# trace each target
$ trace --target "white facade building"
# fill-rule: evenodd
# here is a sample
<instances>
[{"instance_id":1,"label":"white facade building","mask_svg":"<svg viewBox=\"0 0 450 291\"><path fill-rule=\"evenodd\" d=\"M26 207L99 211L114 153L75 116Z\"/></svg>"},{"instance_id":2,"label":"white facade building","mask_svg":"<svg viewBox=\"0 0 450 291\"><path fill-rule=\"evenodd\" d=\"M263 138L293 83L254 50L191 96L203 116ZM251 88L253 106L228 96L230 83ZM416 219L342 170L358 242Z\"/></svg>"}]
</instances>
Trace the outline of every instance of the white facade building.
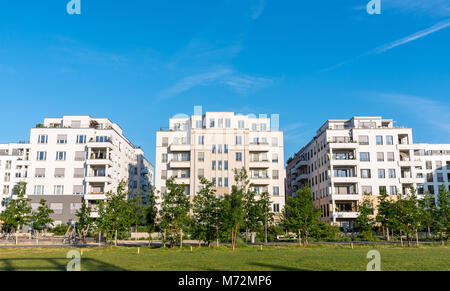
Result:
<instances>
[{"instance_id":1,"label":"white facade building","mask_svg":"<svg viewBox=\"0 0 450 291\"><path fill-rule=\"evenodd\" d=\"M157 132L156 148L156 167L155 182L156 190L162 193L166 193L166 180L174 176L177 183L186 185L186 193L193 197L201 188L200 177L204 177L210 181L215 182L217 194L222 195L229 194L234 183L234 170L243 168L247 170L250 181L254 186L254 190L259 194L267 192L271 195L273 212L279 212L283 209L285 201L284 181L285 177L284 166L283 133L278 127L278 116L272 116L272 120L265 115L259 117L248 115L238 115L232 112L210 112L202 113L201 108L197 107L194 116L176 116L169 121L170 125L169 130L161 130Z\"/></svg>"},{"instance_id":2,"label":"white facade building","mask_svg":"<svg viewBox=\"0 0 450 291\"><path fill-rule=\"evenodd\" d=\"M297 154L287 167L287 177L286 181L287 195L294 195L299 188L309 184L315 204L322 209L322 220L332 222L346 228L352 228L354 220L359 216L358 205L365 193L376 196L384 189L389 195L408 194L411 188L419 189L419 194L423 193L422 188L436 194L441 184L449 190L450 180L450 145L414 144L412 132L410 128L394 126L394 120L377 117L354 117L348 120L328 120L317 132L316 137Z\"/></svg>"},{"instance_id":3,"label":"white facade building","mask_svg":"<svg viewBox=\"0 0 450 291\"><path fill-rule=\"evenodd\" d=\"M64 223L75 219L75 213L80 208L83 198L93 209L93 216L96 216L95 208L99 201L105 199L105 193L115 190L122 180L127 182L128 191L135 192L139 189L148 190L153 178L153 169L151 165L145 158L142 149L136 147L123 135L122 130L118 125L105 118L92 118L88 116L65 116L61 118L45 118L43 123L31 129L30 138L30 143L23 145L26 161L15 161L18 165L25 163L27 167L27 176L24 180L27 184L27 196L32 199L32 207L36 208L41 197L47 201L55 212L56 222ZM20 149L21 145L13 144L8 146ZM10 186L8 193L2 191L7 195L12 194ZM18 181L14 180L9 186Z\"/></svg>"}]
</instances>

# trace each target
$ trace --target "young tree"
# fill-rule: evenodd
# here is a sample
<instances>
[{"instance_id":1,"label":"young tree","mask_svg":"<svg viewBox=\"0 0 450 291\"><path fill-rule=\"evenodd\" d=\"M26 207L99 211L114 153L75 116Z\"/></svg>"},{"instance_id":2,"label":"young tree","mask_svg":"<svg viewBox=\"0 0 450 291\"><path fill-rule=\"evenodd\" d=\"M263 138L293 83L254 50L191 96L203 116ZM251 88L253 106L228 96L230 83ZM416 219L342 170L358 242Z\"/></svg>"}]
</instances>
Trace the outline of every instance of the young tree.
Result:
<instances>
[{"instance_id":1,"label":"young tree","mask_svg":"<svg viewBox=\"0 0 450 291\"><path fill-rule=\"evenodd\" d=\"M389 240L390 238L389 234L390 229L392 232L394 226L393 221L393 214L394 216L393 209L393 205L394 201L390 198L385 189L383 189L380 193L379 197L378 198L379 203L378 206L378 212L376 218L376 222L380 223L383 230L385 230L387 235L387 239Z\"/></svg>"},{"instance_id":2,"label":"young tree","mask_svg":"<svg viewBox=\"0 0 450 291\"><path fill-rule=\"evenodd\" d=\"M320 210L316 208L313 202L310 189L306 186L298 190L297 194L293 197L289 197L284 211L283 224L287 229L298 233L298 238L299 244L301 244L303 239L306 245L308 244L308 238L311 231L318 222L318 218L320 217Z\"/></svg>"},{"instance_id":3,"label":"young tree","mask_svg":"<svg viewBox=\"0 0 450 291\"><path fill-rule=\"evenodd\" d=\"M251 189L252 185L244 192L243 201L243 210L244 214L243 225L245 229L246 233L246 239L247 241L251 232L256 232L258 229L262 220L262 214L260 206L256 198L256 192Z\"/></svg>"},{"instance_id":4,"label":"young tree","mask_svg":"<svg viewBox=\"0 0 450 291\"><path fill-rule=\"evenodd\" d=\"M156 198L154 194L154 188L150 188L152 189L147 193L146 194L146 202L144 212L145 219L145 223L147 227L147 231L149 235L149 246L151 246L152 238L152 234L155 230L156 228L158 211L157 207Z\"/></svg>"},{"instance_id":5,"label":"young tree","mask_svg":"<svg viewBox=\"0 0 450 291\"><path fill-rule=\"evenodd\" d=\"M91 216L91 208L87 206L86 201L83 201L81 208L76 212L76 216L78 219L76 226L77 231L80 236L84 242L88 234L90 228L93 226L94 222L92 217Z\"/></svg>"},{"instance_id":6,"label":"young tree","mask_svg":"<svg viewBox=\"0 0 450 291\"><path fill-rule=\"evenodd\" d=\"M160 213L161 217L161 225L168 235L171 247L173 247L178 239L177 236L179 233L180 249L183 245L183 230L186 226L189 220L190 202L190 196L185 194L186 188L185 184L180 185L175 183L174 178L166 180L167 193L162 198L161 209Z\"/></svg>"},{"instance_id":7,"label":"young tree","mask_svg":"<svg viewBox=\"0 0 450 291\"><path fill-rule=\"evenodd\" d=\"M271 210L271 201L270 196L268 192L263 192L259 200L258 199L258 204L260 217L259 219L262 223L264 227L265 235L265 241L267 244L268 240L268 229L269 225L273 222L274 218L274 214Z\"/></svg>"},{"instance_id":8,"label":"young tree","mask_svg":"<svg viewBox=\"0 0 450 291\"><path fill-rule=\"evenodd\" d=\"M30 223L31 219L31 211L32 209L30 205L31 199L25 198L26 190L26 183L22 182L15 186L13 191L16 196L9 199L6 205L6 209L0 214L0 219L3 223L2 227L6 230L11 232L15 234L21 230L22 226Z\"/></svg>"},{"instance_id":9,"label":"young tree","mask_svg":"<svg viewBox=\"0 0 450 291\"><path fill-rule=\"evenodd\" d=\"M439 233L441 240L448 240L448 234L450 227L449 217L450 215L450 191L445 190L445 187L441 187L439 192L437 196L436 206L437 206L434 210L434 218L436 231Z\"/></svg>"},{"instance_id":10,"label":"young tree","mask_svg":"<svg viewBox=\"0 0 450 291\"><path fill-rule=\"evenodd\" d=\"M100 202L98 209L99 218L97 220L97 225L100 230L106 232L108 238L110 230L113 234L114 238L114 245L117 246L118 232L127 231L132 223L132 210L129 205L126 199L128 197L128 193L125 190L126 181L121 181L118 186L116 192L108 192L106 195L106 200Z\"/></svg>"},{"instance_id":11,"label":"young tree","mask_svg":"<svg viewBox=\"0 0 450 291\"><path fill-rule=\"evenodd\" d=\"M214 183L209 181L204 178L201 178L201 182L202 188L194 198L193 203L193 226L192 230L194 237L205 242L210 246L212 241L219 239L219 232L221 221L221 200L216 197L215 189L213 189Z\"/></svg>"},{"instance_id":12,"label":"young tree","mask_svg":"<svg viewBox=\"0 0 450 291\"><path fill-rule=\"evenodd\" d=\"M142 224L143 223L145 219L146 201L146 194L141 191L139 191L133 195L130 194L128 201L129 206L131 211L131 224L134 225L135 231L136 232L138 232L138 226Z\"/></svg>"},{"instance_id":13,"label":"young tree","mask_svg":"<svg viewBox=\"0 0 450 291\"><path fill-rule=\"evenodd\" d=\"M370 240L373 238L373 220L370 215L373 215L373 205L371 201L364 197L363 197L362 201L359 206L359 210L360 214L357 218L356 220L357 226L358 227L361 238L365 239Z\"/></svg>"},{"instance_id":14,"label":"young tree","mask_svg":"<svg viewBox=\"0 0 450 291\"><path fill-rule=\"evenodd\" d=\"M418 201L419 208L420 214L420 221L421 227L423 230L427 230L428 237L432 236L431 235L431 229L434 225L434 214L436 211L435 195L428 193L425 193L423 198Z\"/></svg>"},{"instance_id":15,"label":"young tree","mask_svg":"<svg viewBox=\"0 0 450 291\"><path fill-rule=\"evenodd\" d=\"M417 197L414 191L410 195L403 197L400 194L398 200L394 204L393 219L395 220L394 225L396 225L401 232L406 234L409 246L411 246L412 237L416 234L420 226L420 212Z\"/></svg>"},{"instance_id":16,"label":"young tree","mask_svg":"<svg viewBox=\"0 0 450 291\"><path fill-rule=\"evenodd\" d=\"M249 184L247 173L244 168L240 170L235 169L235 185L232 186L231 194L225 196L223 203L223 211L222 215L225 229L231 232L231 240L233 252L235 250L238 236L244 217L244 194Z\"/></svg>"},{"instance_id":17,"label":"young tree","mask_svg":"<svg viewBox=\"0 0 450 291\"><path fill-rule=\"evenodd\" d=\"M46 204L46 200L42 199L41 198L40 203L40 204L37 210L37 212L32 213L32 221L33 229L39 231L43 231L47 230L47 228L53 224L53 220L50 216L55 212Z\"/></svg>"}]
</instances>

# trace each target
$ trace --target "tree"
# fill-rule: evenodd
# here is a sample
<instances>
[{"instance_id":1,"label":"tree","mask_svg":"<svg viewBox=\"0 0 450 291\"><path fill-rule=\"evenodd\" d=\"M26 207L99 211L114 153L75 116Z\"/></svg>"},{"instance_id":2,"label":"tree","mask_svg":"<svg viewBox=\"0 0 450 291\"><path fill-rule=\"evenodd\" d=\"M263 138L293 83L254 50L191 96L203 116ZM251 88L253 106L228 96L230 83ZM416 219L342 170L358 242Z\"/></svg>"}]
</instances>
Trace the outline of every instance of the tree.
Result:
<instances>
[{"instance_id":1,"label":"tree","mask_svg":"<svg viewBox=\"0 0 450 291\"><path fill-rule=\"evenodd\" d=\"M149 246L151 246L152 234L155 230L156 229L158 210L156 204L156 198L154 194L154 188L152 187L150 191L151 192L146 193L146 202L144 210L145 223L147 227L147 231L149 235Z\"/></svg>"},{"instance_id":2,"label":"tree","mask_svg":"<svg viewBox=\"0 0 450 291\"><path fill-rule=\"evenodd\" d=\"M389 231L391 228L392 232L394 227L393 218L394 202L390 198L385 189L383 189L380 193L379 197L378 212L376 218L376 222L380 223L383 230L386 230L388 240L390 239L389 235Z\"/></svg>"},{"instance_id":3,"label":"tree","mask_svg":"<svg viewBox=\"0 0 450 291\"><path fill-rule=\"evenodd\" d=\"M139 191L133 195L130 195L128 202L129 206L131 210L131 224L135 226L135 232L138 232L138 226L142 224L144 222L145 218L145 214L146 194L141 191Z\"/></svg>"},{"instance_id":4,"label":"tree","mask_svg":"<svg viewBox=\"0 0 450 291\"><path fill-rule=\"evenodd\" d=\"M31 211L32 209L30 205L31 199L25 198L26 190L26 182L22 182L15 186L13 192L16 196L8 200L5 210L0 214L0 220L4 222L2 226L4 230L9 231L13 233L20 232L23 225L28 225L31 220Z\"/></svg>"},{"instance_id":5,"label":"tree","mask_svg":"<svg viewBox=\"0 0 450 291\"><path fill-rule=\"evenodd\" d=\"M435 196L433 195L428 192L426 193L425 193L423 198L418 201L419 208L420 214L420 219L421 229L424 230L426 229L429 237L431 234L431 228L435 225L434 216L436 209Z\"/></svg>"},{"instance_id":6,"label":"tree","mask_svg":"<svg viewBox=\"0 0 450 291\"><path fill-rule=\"evenodd\" d=\"M91 216L91 208L87 206L86 201L83 201L81 208L76 212L76 217L77 215L78 220L76 224L76 228L78 232L78 233L82 238L84 241L86 237L89 231L89 230L93 224L93 219Z\"/></svg>"},{"instance_id":7,"label":"tree","mask_svg":"<svg viewBox=\"0 0 450 291\"><path fill-rule=\"evenodd\" d=\"M32 213L32 221L33 229L36 230L41 231L45 230L50 226L53 224L53 220L50 216L55 212L46 204L46 200L42 199L41 198L40 203L40 204L37 210L37 212Z\"/></svg>"},{"instance_id":8,"label":"tree","mask_svg":"<svg viewBox=\"0 0 450 291\"><path fill-rule=\"evenodd\" d=\"M256 192L251 189L252 185L244 192L243 201L243 210L244 214L243 225L245 229L246 233L246 238L248 241L249 234L252 232L256 232L262 220L262 212L259 204L256 199Z\"/></svg>"},{"instance_id":9,"label":"tree","mask_svg":"<svg viewBox=\"0 0 450 291\"><path fill-rule=\"evenodd\" d=\"M284 226L289 230L298 233L298 239L300 245L303 239L306 245L308 244L308 238L311 231L318 222L318 218L320 217L320 210L316 208L313 202L311 194L309 187L304 187L299 189L297 193L294 197L289 197L286 205L285 206L283 221Z\"/></svg>"},{"instance_id":10,"label":"tree","mask_svg":"<svg viewBox=\"0 0 450 291\"><path fill-rule=\"evenodd\" d=\"M183 230L188 222L189 221L190 201L189 196L185 192L187 186L183 184L181 185L175 183L174 178L166 180L167 193L162 198L161 209L160 213L161 217L161 225L168 235L171 247L173 247L178 239L177 237L179 233L180 249L183 245Z\"/></svg>"},{"instance_id":11,"label":"tree","mask_svg":"<svg viewBox=\"0 0 450 291\"><path fill-rule=\"evenodd\" d=\"M393 211L394 226L395 224L402 234L406 234L409 246L411 246L411 241L414 234L416 234L420 226L420 211L417 197L414 190L410 195L403 197L399 194L398 199L394 204Z\"/></svg>"},{"instance_id":12,"label":"tree","mask_svg":"<svg viewBox=\"0 0 450 291\"><path fill-rule=\"evenodd\" d=\"M267 244L268 240L267 235L269 224L271 224L272 223L274 218L274 214L271 210L271 201L270 196L268 192L263 192L259 200L258 201L259 212L260 216L260 220L263 224L265 232L265 238L264 240Z\"/></svg>"},{"instance_id":13,"label":"tree","mask_svg":"<svg viewBox=\"0 0 450 291\"><path fill-rule=\"evenodd\" d=\"M106 232L107 236L111 238L110 232L112 232L114 239L114 243L117 247L118 232L122 232L128 230L132 222L132 218L131 209L126 199L128 197L128 193L125 190L126 181L121 181L119 184L115 193L110 191L106 195L106 200L100 202L98 207L98 211L99 217L97 220L97 225L100 230Z\"/></svg>"},{"instance_id":14,"label":"tree","mask_svg":"<svg viewBox=\"0 0 450 291\"><path fill-rule=\"evenodd\" d=\"M365 239L370 240L373 238L373 224L374 222L370 215L373 215L373 205L371 201L365 197L363 197L362 201L359 206L359 211L360 213L356 220L357 227L358 227L361 238Z\"/></svg>"},{"instance_id":15,"label":"tree","mask_svg":"<svg viewBox=\"0 0 450 291\"><path fill-rule=\"evenodd\" d=\"M439 192L437 196L436 206L437 206L434 210L434 218L436 231L439 233L441 240L445 239L446 241L448 238L448 234L450 227L449 217L450 215L450 191L445 190L445 187L441 187Z\"/></svg>"},{"instance_id":16,"label":"tree","mask_svg":"<svg viewBox=\"0 0 450 291\"><path fill-rule=\"evenodd\" d=\"M205 242L210 246L211 242L219 238L219 231L221 223L221 199L217 198L215 189L213 189L214 183L209 181L202 177L200 180L202 188L194 198L193 203L193 225L192 232L194 237Z\"/></svg>"},{"instance_id":17,"label":"tree","mask_svg":"<svg viewBox=\"0 0 450 291\"><path fill-rule=\"evenodd\" d=\"M244 168L240 170L235 169L235 185L232 186L232 190L230 194L226 196L223 202L223 215L224 227L227 231L231 231L231 242L233 251L235 250L237 241L238 234L240 231L240 226L242 225L244 218L244 194L249 184L247 173Z\"/></svg>"}]
</instances>

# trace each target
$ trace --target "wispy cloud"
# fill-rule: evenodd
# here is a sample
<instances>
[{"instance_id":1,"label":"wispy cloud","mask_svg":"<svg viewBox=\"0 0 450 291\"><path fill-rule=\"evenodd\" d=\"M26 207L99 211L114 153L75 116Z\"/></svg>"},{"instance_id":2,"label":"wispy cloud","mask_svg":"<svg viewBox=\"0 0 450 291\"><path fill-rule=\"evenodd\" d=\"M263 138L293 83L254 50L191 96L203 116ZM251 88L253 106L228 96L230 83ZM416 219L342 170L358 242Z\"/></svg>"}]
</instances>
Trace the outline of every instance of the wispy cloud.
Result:
<instances>
[{"instance_id":1,"label":"wispy cloud","mask_svg":"<svg viewBox=\"0 0 450 291\"><path fill-rule=\"evenodd\" d=\"M257 20L262 14L263 13L266 6L266 1L268 0L258 0L258 3L253 6L252 9L251 13L251 17L253 20Z\"/></svg>"},{"instance_id":2,"label":"wispy cloud","mask_svg":"<svg viewBox=\"0 0 450 291\"><path fill-rule=\"evenodd\" d=\"M377 93L373 96L378 99L381 99L391 104L401 106L402 109L408 111L424 122L427 123L442 134L450 135L450 103L412 95L393 93Z\"/></svg>"},{"instance_id":3,"label":"wispy cloud","mask_svg":"<svg viewBox=\"0 0 450 291\"><path fill-rule=\"evenodd\" d=\"M380 54L399 46L427 36L433 33L441 30L446 28L450 26L450 19L446 20L438 23L426 29L417 32L404 38L395 41L384 45L377 48L369 52L368 54Z\"/></svg>"},{"instance_id":4,"label":"wispy cloud","mask_svg":"<svg viewBox=\"0 0 450 291\"><path fill-rule=\"evenodd\" d=\"M203 73L193 75L185 77L180 80L174 85L169 88L162 91L159 95L159 99L167 99L172 98L182 93L190 90L196 87L202 86L221 85L225 86L233 90L242 95L244 95L254 90L257 90L271 85L274 81L270 78L256 77L240 73L228 68L222 68Z\"/></svg>"},{"instance_id":5,"label":"wispy cloud","mask_svg":"<svg viewBox=\"0 0 450 291\"><path fill-rule=\"evenodd\" d=\"M404 13L412 13L422 15L427 15L441 17L446 17L450 16L450 2L447 0L391 0L383 2L383 10L392 10Z\"/></svg>"},{"instance_id":6,"label":"wispy cloud","mask_svg":"<svg viewBox=\"0 0 450 291\"><path fill-rule=\"evenodd\" d=\"M450 26L450 18L440 22L426 29L419 31L408 36L392 42L388 43L366 52L360 55L353 58L334 65L326 68L319 72L328 72L353 62L363 57L376 54L381 54L395 48L400 46L425 37L433 33L437 32L446 28Z\"/></svg>"}]
</instances>

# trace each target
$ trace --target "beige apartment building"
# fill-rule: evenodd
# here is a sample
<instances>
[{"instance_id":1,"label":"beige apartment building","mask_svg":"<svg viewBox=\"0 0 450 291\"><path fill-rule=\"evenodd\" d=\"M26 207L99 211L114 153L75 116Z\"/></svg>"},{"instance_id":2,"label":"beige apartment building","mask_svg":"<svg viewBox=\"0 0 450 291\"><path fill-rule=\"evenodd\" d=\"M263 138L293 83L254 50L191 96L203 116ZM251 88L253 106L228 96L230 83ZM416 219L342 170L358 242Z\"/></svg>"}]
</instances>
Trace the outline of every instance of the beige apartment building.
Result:
<instances>
[{"instance_id":1,"label":"beige apartment building","mask_svg":"<svg viewBox=\"0 0 450 291\"><path fill-rule=\"evenodd\" d=\"M418 189L419 194L429 191L436 194L442 186L450 190L450 145L422 144L414 144L413 139L412 129L395 125L393 120L380 117L354 117L347 120L328 120L317 132L315 137L297 153L286 169L287 173L286 186L287 196L295 195L296 191L301 187L309 184L314 202L323 211L321 220L336 224L345 229L351 229L359 214L358 205L365 193L377 197L381 191L386 190L389 195L409 194L411 187Z\"/></svg>"},{"instance_id":2,"label":"beige apartment building","mask_svg":"<svg viewBox=\"0 0 450 291\"><path fill-rule=\"evenodd\" d=\"M200 177L204 177L210 181L215 182L217 194L221 196L230 193L234 180L234 170L245 168L256 193L268 192L272 200L272 209L276 214L283 209L285 201L284 181L285 177L283 143L283 134L278 125L278 115L273 115L271 119L265 115L256 116L235 114L234 112L210 112L202 113L201 107L196 107L195 112L192 116L182 115L175 116L169 120L169 129L157 131L156 146L155 179L155 186L158 192L166 193L166 180L173 176L178 184L186 184L186 193L192 197L201 189Z\"/></svg>"}]
</instances>

